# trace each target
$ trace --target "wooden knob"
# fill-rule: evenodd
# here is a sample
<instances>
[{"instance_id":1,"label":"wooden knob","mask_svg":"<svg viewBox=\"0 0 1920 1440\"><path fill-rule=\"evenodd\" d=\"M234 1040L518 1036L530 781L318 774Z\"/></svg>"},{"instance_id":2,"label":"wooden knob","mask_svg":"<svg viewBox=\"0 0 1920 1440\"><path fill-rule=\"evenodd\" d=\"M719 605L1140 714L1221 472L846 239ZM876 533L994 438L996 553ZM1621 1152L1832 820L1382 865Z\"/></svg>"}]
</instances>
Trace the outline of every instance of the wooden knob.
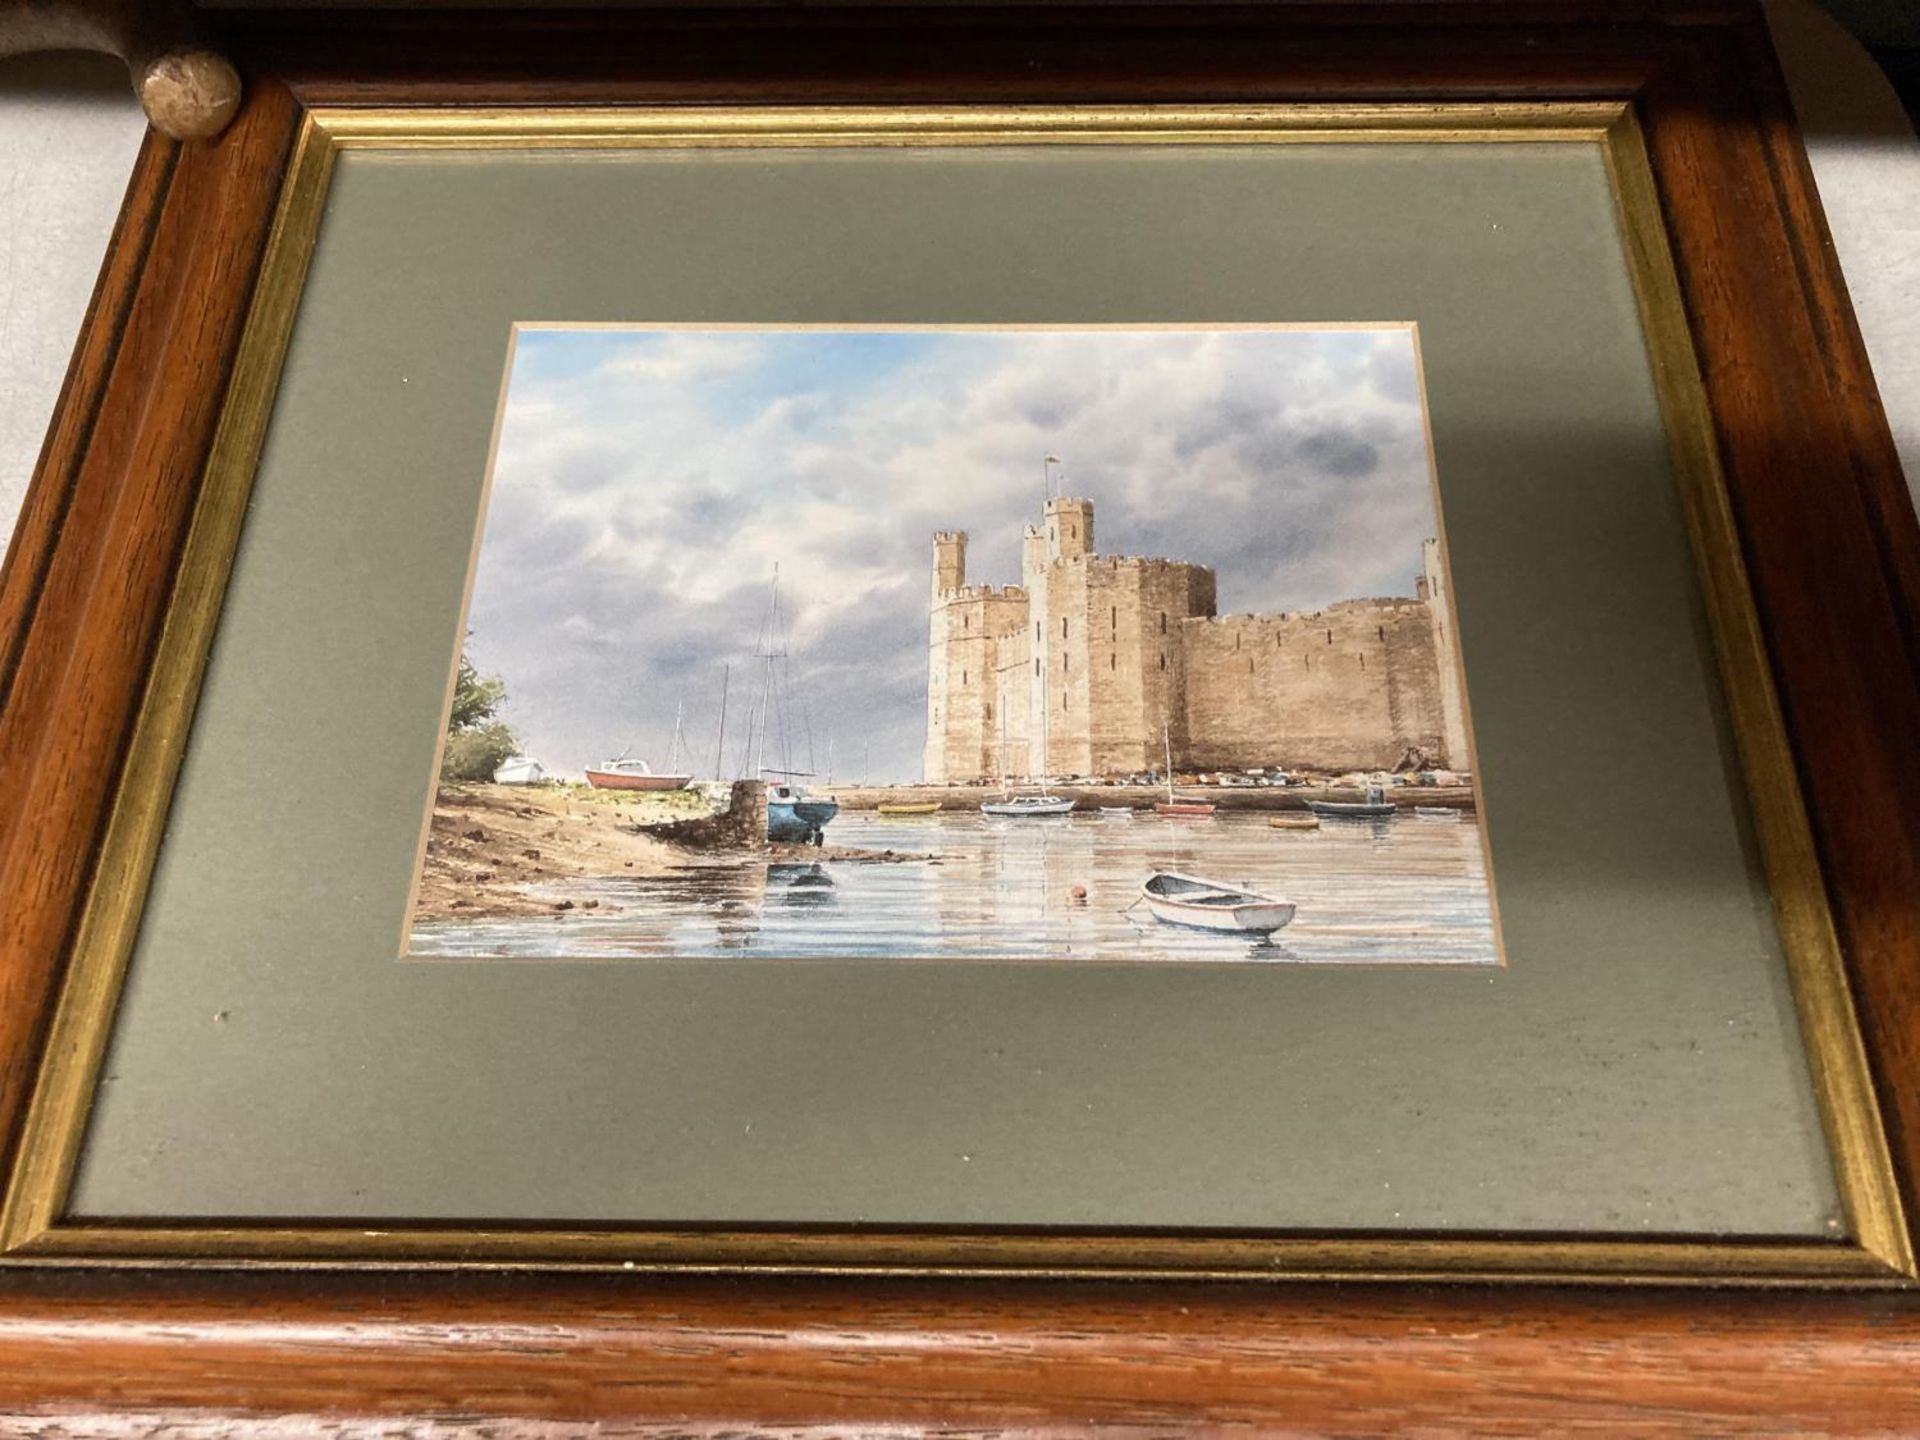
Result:
<instances>
[{"instance_id":1,"label":"wooden knob","mask_svg":"<svg viewBox=\"0 0 1920 1440\"><path fill-rule=\"evenodd\" d=\"M188 49L159 54L141 66L135 80L137 94L150 123L165 135L184 141L210 139L222 132L237 110L243 93L238 73L224 57L206 49Z\"/></svg>"}]
</instances>

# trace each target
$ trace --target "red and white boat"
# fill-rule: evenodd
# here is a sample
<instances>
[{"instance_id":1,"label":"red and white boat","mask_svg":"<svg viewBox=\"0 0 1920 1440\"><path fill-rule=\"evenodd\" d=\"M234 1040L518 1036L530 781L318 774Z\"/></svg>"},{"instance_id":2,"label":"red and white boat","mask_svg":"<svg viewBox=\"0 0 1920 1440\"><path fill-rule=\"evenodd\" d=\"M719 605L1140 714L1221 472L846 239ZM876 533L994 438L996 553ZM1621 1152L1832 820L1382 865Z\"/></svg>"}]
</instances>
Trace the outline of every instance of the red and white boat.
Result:
<instances>
[{"instance_id":1,"label":"red and white boat","mask_svg":"<svg viewBox=\"0 0 1920 1440\"><path fill-rule=\"evenodd\" d=\"M668 773L657 774L643 761L627 757L625 752L597 767L587 767L584 773L590 786L601 789L639 791L672 791L686 788L693 778L690 774L674 773L674 767L680 755L684 709L684 704L677 707L672 743L668 760Z\"/></svg>"},{"instance_id":2,"label":"red and white boat","mask_svg":"<svg viewBox=\"0 0 1920 1440\"><path fill-rule=\"evenodd\" d=\"M656 774L641 759L615 758L598 767L586 767L584 774L590 786L602 789L638 791L669 791L683 789L691 782L691 774Z\"/></svg>"},{"instance_id":3,"label":"red and white boat","mask_svg":"<svg viewBox=\"0 0 1920 1440\"><path fill-rule=\"evenodd\" d=\"M1155 804L1154 809L1160 816L1199 818L1213 815L1217 807L1212 802L1177 799L1174 790L1174 775L1170 743L1170 728L1163 729L1163 740L1165 747L1167 786L1167 800Z\"/></svg>"}]
</instances>

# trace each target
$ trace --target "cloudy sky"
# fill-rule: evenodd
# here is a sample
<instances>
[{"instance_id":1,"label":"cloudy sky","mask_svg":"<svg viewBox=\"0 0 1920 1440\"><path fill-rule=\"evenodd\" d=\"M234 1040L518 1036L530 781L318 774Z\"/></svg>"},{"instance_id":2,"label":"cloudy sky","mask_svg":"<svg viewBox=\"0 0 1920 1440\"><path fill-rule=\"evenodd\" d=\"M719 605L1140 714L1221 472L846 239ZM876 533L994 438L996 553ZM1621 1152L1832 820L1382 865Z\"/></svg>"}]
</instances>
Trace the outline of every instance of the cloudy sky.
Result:
<instances>
[{"instance_id":1,"label":"cloudy sky","mask_svg":"<svg viewBox=\"0 0 1920 1440\"><path fill-rule=\"evenodd\" d=\"M1020 528L1039 516L1043 456L1061 456L1065 492L1094 499L1099 551L1186 559L1216 568L1221 613L1297 610L1348 597L1412 594L1420 540L1436 532L1409 331L705 331L522 329L514 355L469 618L469 655L509 685L508 721L549 769L570 774L626 749L662 768L681 701L696 773L711 774L723 665L733 665L725 770L738 766L772 568L779 563L791 682L809 711L816 767L841 779L917 780L924 737L925 650L931 531L966 529L971 583L1017 581Z\"/></svg>"}]
</instances>

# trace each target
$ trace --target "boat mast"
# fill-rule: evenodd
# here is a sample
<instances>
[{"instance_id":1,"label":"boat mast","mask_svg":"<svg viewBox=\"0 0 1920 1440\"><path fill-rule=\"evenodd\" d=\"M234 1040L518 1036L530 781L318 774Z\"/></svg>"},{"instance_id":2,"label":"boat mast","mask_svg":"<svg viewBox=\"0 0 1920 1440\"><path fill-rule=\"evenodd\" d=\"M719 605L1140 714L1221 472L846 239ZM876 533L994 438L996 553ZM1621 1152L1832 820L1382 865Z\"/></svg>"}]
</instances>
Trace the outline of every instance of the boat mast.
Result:
<instances>
[{"instance_id":1,"label":"boat mast","mask_svg":"<svg viewBox=\"0 0 1920 1440\"><path fill-rule=\"evenodd\" d=\"M682 732L684 712L684 698L676 704L676 719L665 773L672 774L677 771L678 755L682 740Z\"/></svg>"},{"instance_id":2,"label":"boat mast","mask_svg":"<svg viewBox=\"0 0 1920 1440\"><path fill-rule=\"evenodd\" d=\"M1043 660L1039 667L1040 677L1040 773L1038 777L1042 797L1049 797L1050 759L1048 704L1048 676L1051 669ZM1049 503L1053 497L1052 467L1061 463L1059 457L1048 453L1043 456L1043 494Z\"/></svg>"},{"instance_id":3,"label":"boat mast","mask_svg":"<svg viewBox=\"0 0 1920 1440\"><path fill-rule=\"evenodd\" d=\"M778 562L775 562L770 586L768 618L764 634L764 649L761 655L764 664L761 721L755 757L754 773L757 777L765 772L765 748L767 732L771 724L773 703L775 634L777 608Z\"/></svg>"},{"instance_id":4,"label":"boat mast","mask_svg":"<svg viewBox=\"0 0 1920 1440\"><path fill-rule=\"evenodd\" d=\"M1003 793L1006 799L1011 799L1011 789L1010 772L1008 764L1008 744L1006 715L1007 707L1003 702L1000 707L999 726L1000 730L999 767L1002 771Z\"/></svg>"},{"instance_id":5,"label":"boat mast","mask_svg":"<svg viewBox=\"0 0 1920 1440\"><path fill-rule=\"evenodd\" d=\"M1043 659L1040 668L1040 774L1038 778L1042 797L1048 796L1049 790L1050 753L1049 736L1049 695L1048 678L1050 667Z\"/></svg>"},{"instance_id":6,"label":"boat mast","mask_svg":"<svg viewBox=\"0 0 1920 1440\"><path fill-rule=\"evenodd\" d=\"M1173 768L1171 761L1170 736L1170 723L1163 727L1163 740L1165 748L1165 756L1168 802L1170 804L1175 803L1174 798Z\"/></svg>"},{"instance_id":7,"label":"boat mast","mask_svg":"<svg viewBox=\"0 0 1920 1440\"><path fill-rule=\"evenodd\" d=\"M716 781L721 780L724 761L724 746L728 692L730 677L730 663L723 665L723 684L720 702L716 741L714 776Z\"/></svg>"}]
</instances>

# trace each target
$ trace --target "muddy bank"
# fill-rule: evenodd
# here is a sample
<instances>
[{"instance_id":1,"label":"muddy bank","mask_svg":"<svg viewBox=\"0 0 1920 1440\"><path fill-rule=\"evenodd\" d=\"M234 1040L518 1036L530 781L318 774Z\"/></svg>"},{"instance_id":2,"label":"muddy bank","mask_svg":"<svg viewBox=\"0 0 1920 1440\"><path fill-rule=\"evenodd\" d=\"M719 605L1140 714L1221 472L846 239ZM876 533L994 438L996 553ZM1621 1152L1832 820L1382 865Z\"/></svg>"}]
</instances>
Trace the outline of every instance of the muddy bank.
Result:
<instances>
[{"instance_id":1,"label":"muddy bank","mask_svg":"<svg viewBox=\"0 0 1920 1440\"><path fill-rule=\"evenodd\" d=\"M762 781L741 781L704 783L679 792L664 792L663 801L672 804L661 818L661 801L647 802L632 812L634 822L653 837L697 850L756 851L767 848L767 787ZM588 792L603 797L621 792Z\"/></svg>"},{"instance_id":2,"label":"muddy bank","mask_svg":"<svg viewBox=\"0 0 1920 1440\"><path fill-rule=\"evenodd\" d=\"M773 863L786 864L828 862L872 863L877 864L938 861L938 857L930 852L913 852L888 850L873 850L831 845L777 844L769 847L765 857Z\"/></svg>"},{"instance_id":3,"label":"muddy bank","mask_svg":"<svg viewBox=\"0 0 1920 1440\"><path fill-rule=\"evenodd\" d=\"M536 914L553 910L555 900L528 892L566 879L614 875L661 876L686 863L685 849L635 830L629 807L581 800L565 789L476 785L443 786L436 797L414 916L414 921Z\"/></svg>"},{"instance_id":4,"label":"muddy bank","mask_svg":"<svg viewBox=\"0 0 1920 1440\"><path fill-rule=\"evenodd\" d=\"M765 843L765 793L759 783L741 782L733 786L672 792L598 791L579 786L506 786L475 784L442 787L437 795L413 917L414 922L562 914L601 909L613 912L614 904L569 894L568 880L630 877L655 880L700 867L829 862L883 863L928 860L929 854Z\"/></svg>"}]
</instances>

